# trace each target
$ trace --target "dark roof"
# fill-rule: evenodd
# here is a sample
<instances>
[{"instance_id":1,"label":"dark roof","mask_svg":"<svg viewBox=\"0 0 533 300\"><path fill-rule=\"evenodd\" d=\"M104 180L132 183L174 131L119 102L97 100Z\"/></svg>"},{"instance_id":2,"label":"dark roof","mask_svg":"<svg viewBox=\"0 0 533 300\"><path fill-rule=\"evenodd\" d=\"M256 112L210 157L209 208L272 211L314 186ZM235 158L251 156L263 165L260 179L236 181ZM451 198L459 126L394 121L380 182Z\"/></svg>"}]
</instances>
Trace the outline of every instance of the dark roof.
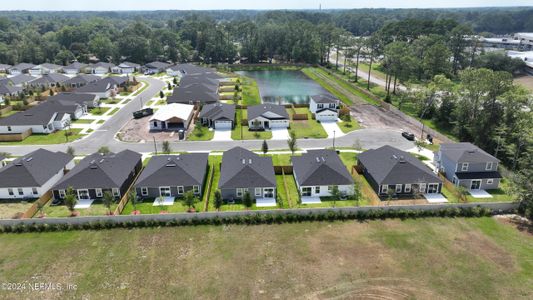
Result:
<instances>
[{"instance_id":1,"label":"dark roof","mask_svg":"<svg viewBox=\"0 0 533 300\"><path fill-rule=\"evenodd\" d=\"M29 82L30 85L46 85L53 84L62 83L70 79L68 76L62 74L56 73L50 73L52 74L47 74L43 75L39 78L36 79Z\"/></svg>"},{"instance_id":2,"label":"dark roof","mask_svg":"<svg viewBox=\"0 0 533 300\"><path fill-rule=\"evenodd\" d=\"M143 67L153 69L158 69L162 70L167 68L171 65L170 64L163 62L157 61L152 62L148 63Z\"/></svg>"},{"instance_id":3,"label":"dark roof","mask_svg":"<svg viewBox=\"0 0 533 300\"><path fill-rule=\"evenodd\" d=\"M96 96L92 94L72 93L64 92L66 93L60 93L53 96L48 97L47 101L57 101L63 104L74 103L76 103L80 105L86 105L91 106L97 97L98 96Z\"/></svg>"},{"instance_id":4,"label":"dark roof","mask_svg":"<svg viewBox=\"0 0 533 300\"><path fill-rule=\"evenodd\" d=\"M117 66L123 68L127 67L138 68L140 67L140 65L135 63L125 61L121 63Z\"/></svg>"},{"instance_id":5,"label":"dark roof","mask_svg":"<svg viewBox=\"0 0 533 300\"><path fill-rule=\"evenodd\" d=\"M63 66L55 64L48 63L44 63L40 65L39 66L49 69L56 69L56 70L64 68L63 67Z\"/></svg>"},{"instance_id":6,"label":"dark roof","mask_svg":"<svg viewBox=\"0 0 533 300\"><path fill-rule=\"evenodd\" d=\"M378 184L410 184L420 182L432 182L439 183L443 181L419 160L408 153L387 145L377 149L365 151L358 156L359 162L364 165L368 172Z\"/></svg>"},{"instance_id":7,"label":"dark roof","mask_svg":"<svg viewBox=\"0 0 533 300\"><path fill-rule=\"evenodd\" d=\"M12 67L11 65L5 64L0 64L0 70L6 70Z\"/></svg>"},{"instance_id":8,"label":"dark roof","mask_svg":"<svg viewBox=\"0 0 533 300\"><path fill-rule=\"evenodd\" d=\"M79 70L88 66L87 64L81 63L76 61L76 62L71 63L71 64L64 67L63 66L64 71L66 69L74 69Z\"/></svg>"},{"instance_id":9,"label":"dark roof","mask_svg":"<svg viewBox=\"0 0 533 300\"><path fill-rule=\"evenodd\" d=\"M37 77L25 74L20 74L15 76L7 78L13 85L17 85L29 82L36 79Z\"/></svg>"},{"instance_id":10,"label":"dark roof","mask_svg":"<svg viewBox=\"0 0 533 300\"><path fill-rule=\"evenodd\" d=\"M337 153L333 150L310 150L301 156L294 156L291 158L295 174L299 185L304 186L329 185L350 185L354 183L352 176L349 173L346 167L342 162Z\"/></svg>"},{"instance_id":11,"label":"dark roof","mask_svg":"<svg viewBox=\"0 0 533 300\"><path fill-rule=\"evenodd\" d=\"M450 159L455 162L483 163L488 162L499 162L499 160L478 147L470 143L466 142L459 143L449 143L440 145L440 150L442 154Z\"/></svg>"},{"instance_id":12,"label":"dark roof","mask_svg":"<svg viewBox=\"0 0 533 300\"><path fill-rule=\"evenodd\" d=\"M82 93L101 93L105 92L109 90L116 84L113 80L109 80L108 78L104 78L104 79L97 80L99 81L89 83L74 90L75 92Z\"/></svg>"},{"instance_id":13,"label":"dark roof","mask_svg":"<svg viewBox=\"0 0 533 300\"><path fill-rule=\"evenodd\" d=\"M2 160L6 159L6 155L5 157L1 152L0 154L0 161L4 161Z\"/></svg>"},{"instance_id":14,"label":"dark roof","mask_svg":"<svg viewBox=\"0 0 533 300\"><path fill-rule=\"evenodd\" d=\"M127 76L112 76L104 78L103 77L102 81L107 82L109 82L115 85L120 86L129 81L129 77Z\"/></svg>"},{"instance_id":15,"label":"dark roof","mask_svg":"<svg viewBox=\"0 0 533 300\"><path fill-rule=\"evenodd\" d=\"M78 85L82 84L83 85L88 83L95 82L101 79L101 78L95 75L89 74L80 74L76 76L69 79L64 82L64 84L71 85Z\"/></svg>"},{"instance_id":16,"label":"dark roof","mask_svg":"<svg viewBox=\"0 0 533 300\"><path fill-rule=\"evenodd\" d=\"M148 187L171 186L184 186L201 185L203 182L205 177L208 160L208 153L194 153L192 154L168 155L156 156L152 157L147 165L139 177L136 183L135 187Z\"/></svg>"},{"instance_id":17,"label":"dark roof","mask_svg":"<svg viewBox=\"0 0 533 300\"><path fill-rule=\"evenodd\" d=\"M251 120L261 116L268 119L272 120L281 119L289 119L289 115L287 112L285 107L281 105L271 104L258 104L260 105L249 106L247 109L247 114L248 120Z\"/></svg>"},{"instance_id":18,"label":"dark roof","mask_svg":"<svg viewBox=\"0 0 533 300\"><path fill-rule=\"evenodd\" d=\"M173 90L173 94L167 97L167 103L187 103L194 102L207 103L211 103L218 102L219 96L217 92L212 90L212 86L201 83L194 83L185 86L181 85Z\"/></svg>"},{"instance_id":19,"label":"dark roof","mask_svg":"<svg viewBox=\"0 0 533 300\"><path fill-rule=\"evenodd\" d=\"M314 102L319 103L337 103L339 100L331 95L328 95L322 94L320 95L314 95L310 97Z\"/></svg>"},{"instance_id":20,"label":"dark roof","mask_svg":"<svg viewBox=\"0 0 533 300\"><path fill-rule=\"evenodd\" d=\"M56 101L45 101L43 103L30 108L28 110L19 112L4 118L0 118L0 125L5 126L28 125L48 125L52 119L52 118L57 119L57 118L53 116L57 113L70 113L72 116L79 107L79 105L74 103L68 103Z\"/></svg>"},{"instance_id":21,"label":"dark roof","mask_svg":"<svg viewBox=\"0 0 533 300\"><path fill-rule=\"evenodd\" d=\"M207 104L203 106L199 118L205 118L213 120L229 120L234 121L235 117L235 105L230 104L218 103L211 104Z\"/></svg>"},{"instance_id":22,"label":"dark roof","mask_svg":"<svg viewBox=\"0 0 533 300\"><path fill-rule=\"evenodd\" d=\"M0 84L0 95L8 95L17 94L23 91L23 88L21 87L14 86L10 85Z\"/></svg>"},{"instance_id":23,"label":"dark roof","mask_svg":"<svg viewBox=\"0 0 533 300\"><path fill-rule=\"evenodd\" d=\"M497 178L503 178L499 172L495 171L491 171L487 172L459 172L454 175L456 175L458 179L476 179Z\"/></svg>"},{"instance_id":24,"label":"dark roof","mask_svg":"<svg viewBox=\"0 0 533 300\"><path fill-rule=\"evenodd\" d=\"M69 186L75 189L86 188L114 188L121 187L134 170L136 166L141 160L141 154L129 150L125 150L118 153L111 153L104 155L97 153L87 156L83 159L55 185L53 189L67 189Z\"/></svg>"},{"instance_id":25,"label":"dark roof","mask_svg":"<svg viewBox=\"0 0 533 300\"><path fill-rule=\"evenodd\" d=\"M35 67L35 65L30 63L19 63L10 68L11 69L15 69L23 71L26 70L30 69L34 67Z\"/></svg>"},{"instance_id":26,"label":"dark roof","mask_svg":"<svg viewBox=\"0 0 533 300\"><path fill-rule=\"evenodd\" d=\"M105 62L100 62L92 64L91 65L90 63L89 68L96 68L100 67L105 68L111 68L115 67L115 65L111 63Z\"/></svg>"},{"instance_id":27,"label":"dark roof","mask_svg":"<svg viewBox=\"0 0 533 300\"><path fill-rule=\"evenodd\" d=\"M185 87L196 84L202 84L206 86L204 87L212 91L217 91L219 87L220 83L219 79L223 78L222 77L216 74L212 73L205 73L207 74L197 75L192 75L186 76L181 79L179 83L179 87Z\"/></svg>"},{"instance_id":28,"label":"dark roof","mask_svg":"<svg viewBox=\"0 0 533 300\"><path fill-rule=\"evenodd\" d=\"M232 188L255 187L275 187L276 183L273 165L271 157L263 157L241 147L236 147L224 152L222 160L221 173L218 188Z\"/></svg>"},{"instance_id":29,"label":"dark roof","mask_svg":"<svg viewBox=\"0 0 533 300\"><path fill-rule=\"evenodd\" d=\"M43 185L68 164L74 158L70 155L62 152L53 152L43 149L38 149L20 158L18 158L4 167L0 169L0 187L4 188L13 187L38 187Z\"/></svg>"},{"instance_id":30,"label":"dark roof","mask_svg":"<svg viewBox=\"0 0 533 300\"><path fill-rule=\"evenodd\" d=\"M171 66L169 68L174 71L178 71L184 75L188 76L193 75L199 75L207 73L212 73L216 72L213 69L199 66L193 64L188 63L184 64L179 64Z\"/></svg>"}]
</instances>

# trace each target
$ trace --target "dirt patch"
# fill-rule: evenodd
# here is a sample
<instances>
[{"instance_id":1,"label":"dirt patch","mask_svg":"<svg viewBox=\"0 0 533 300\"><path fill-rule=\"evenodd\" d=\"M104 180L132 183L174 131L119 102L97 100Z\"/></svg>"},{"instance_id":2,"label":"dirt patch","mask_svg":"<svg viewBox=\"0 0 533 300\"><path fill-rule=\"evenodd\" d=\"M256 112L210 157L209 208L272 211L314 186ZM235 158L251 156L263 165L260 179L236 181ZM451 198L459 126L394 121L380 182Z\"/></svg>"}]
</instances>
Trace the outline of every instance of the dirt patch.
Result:
<instances>
[{"instance_id":1,"label":"dirt patch","mask_svg":"<svg viewBox=\"0 0 533 300\"><path fill-rule=\"evenodd\" d=\"M132 119L125 124L122 128L117 134L117 136L121 141L128 142L151 142L155 138L156 141L179 141L179 136L177 131L170 131L160 132L154 131L152 132L148 129L150 128L149 123L150 117L146 117L139 119ZM186 134L187 134L191 131L193 126L190 126Z\"/></svg>"},{"instance_id":2,"label":"dirt patch","mask_svg":"<svg viewBox=\"0 0 533 300\"><path fill-rule=\"evenodd\" d=\"M22 201L20 202L6 203L4 202L0 203L0 219L9 219L13 218L19 213L23 213L27 211L32 205L32 203Z\"/></svg>"},{"instance_id":3,"label":"dirt patch","mask_svg":"<svg viewBox=\"0 0 533 300\"><path fill-rule=\"evenodd\" d=\"M496 219L501 222L505 224L511 225L519 231L529 236L533 236L533 222L523 217L516 215L504 215L500 216L496 216Z\"/></svg>"},{"instance_id":4,"label":"dirt patch","mask_svg":"<svg viewBox=\"0 0 533 300\"><path fill-rule=\"evenodd\" d=\"M514 79L514 82L526 88L531 91L533 91L533 76L522 76Z\"/></svg>"}]
</instances>

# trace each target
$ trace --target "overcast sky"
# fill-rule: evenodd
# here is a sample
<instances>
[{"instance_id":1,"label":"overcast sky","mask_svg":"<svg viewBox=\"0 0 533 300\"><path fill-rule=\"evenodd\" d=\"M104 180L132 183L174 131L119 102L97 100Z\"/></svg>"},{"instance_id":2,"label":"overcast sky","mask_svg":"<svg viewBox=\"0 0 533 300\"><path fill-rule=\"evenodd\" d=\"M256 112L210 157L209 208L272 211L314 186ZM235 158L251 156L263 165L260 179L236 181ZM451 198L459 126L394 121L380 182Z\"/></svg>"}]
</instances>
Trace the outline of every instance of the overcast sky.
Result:
<instances>
[{"instance_id":1,"label":"overcast sky","mask_svg":"<svg viewBox=\"0 0 533 300\"><path fill-rule=\"evenodd\" d=\"M501 6L533 6L533 0L441 0L437 1L431 0L296 0L265 0L261 1L239 0L137 0L130 1L118 0L33 0L8 1L3 0L0 6L0 10L77 10L81 11L88 10L198 10L235 9L303 9L318 8L321 3L323 9L340 8L429 8L452 7L478 7Z\"/></svg>"}]
</instances>

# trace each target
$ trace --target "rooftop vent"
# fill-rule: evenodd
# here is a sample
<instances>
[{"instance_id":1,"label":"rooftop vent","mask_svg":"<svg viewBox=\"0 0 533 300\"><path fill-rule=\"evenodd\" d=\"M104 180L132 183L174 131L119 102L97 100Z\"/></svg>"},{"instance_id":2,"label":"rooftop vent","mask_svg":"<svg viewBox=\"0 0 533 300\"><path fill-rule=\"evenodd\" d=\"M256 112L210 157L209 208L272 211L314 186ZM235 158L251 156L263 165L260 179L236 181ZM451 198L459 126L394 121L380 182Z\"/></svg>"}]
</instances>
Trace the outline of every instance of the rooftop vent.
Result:
<instances>
[{"instance_id":1,"label":"rooftop vent","mask_svg":"<svg viewBox=\"0 0 533 300\"><path fill-rule=\"evenodd\" d=\"M25 160L28 162L29 162L33 160L33 157L30 157Z\"/></svg>"},{"instance_id":2,"label":"rooftop vent","mask_svg":"<svg viewBox=\"0 0 533 300\"><path fill-rule=\"evenodd\" d=\"M22 163L19 161L15 163L15 166L22 166Z\"/></svg>"},{"instance_id":3,"label":"rooftop vent","mask_svg":"<svg viewBox=\"0 0 533 300\"><path fill-rule=\"evenodd\" d=\"M404 156L400 156L399 158L399 162L401 163L405 163L406 162Z\"/></svg>"},{"instance_id":4,"label":"rooftop vent","mask_svg":"<svg viewBox=\"0 0 533 300\"><path fill-rule=\"evenodd\" d=\"M246 159L242 159L242 164L246 164Z\"/></svg>"},{"instance_id":5,"label":"rooftop vent","mask_svg":"<svg viewBox=\"0 0 533 300\"><path fill-rule=\"evenodd\" d=\"M92 164L93 164L97 161L93 160L89 163Z\"/></svg>"},{"instance_id":6,"label":"rooftop vent","mask_svg":"<svg viewBox=\"0 0 533 300\"><path fill-rule=\"evenodd\" d=\"M317 163L320 163L320 159L321 158L317 157L315 158Z\"/></svg>"},{"instance_id":7,"label":"rooftop vent","mask_svg":"<svg viewBox=\"0 0 533 300\"><path fill-rule=\"evenodd\" d=\"M166 167L174 167L178 166L174 163L170 163L166 164Z\"/></svg>"},{"instance_id":8,"label":"rooftop vent","mask_svg":"<svg viewBox=\"0 0 533 300\"><path fill-rule=\"evenodd\" d=\"M477 152L476 149L472 149L468 150L468 153L473 153Z\"/></svg>"},{"instance_id":9,"label":"rooftop vent","mask_svg":"<svg viewBox=\"0 0 533 300\"><path fill-rule=\"evenodd\" d=\"M96 169L99 167L97 165L93 164L91 164L90 167L90 169Z\"/></svg>"}]
</instances>

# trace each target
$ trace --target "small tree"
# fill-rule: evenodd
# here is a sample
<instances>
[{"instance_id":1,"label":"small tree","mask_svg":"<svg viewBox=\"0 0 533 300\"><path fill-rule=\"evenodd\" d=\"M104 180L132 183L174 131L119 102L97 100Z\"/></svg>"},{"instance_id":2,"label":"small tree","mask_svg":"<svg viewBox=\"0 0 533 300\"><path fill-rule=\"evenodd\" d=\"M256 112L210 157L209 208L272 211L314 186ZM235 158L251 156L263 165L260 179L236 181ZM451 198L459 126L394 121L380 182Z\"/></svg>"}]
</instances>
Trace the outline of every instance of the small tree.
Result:
<instances>
[{"instance_id":1,"label":"small tree","mask_svg":"<svg viewBox=\"0 0 533 300\"><path fill-rule=\"evenodd\" d=\"M164 98L164 94L163 91L161 91L160 90L159 95L162 100Z\"/></svg>"},{"instance_id":2,"label":"small tree","mask_svg":"<svg viewBox=\"0 0 533 300\"><path fill-rule=\"evenodd\" d=\"M170 154L172 151L172 149L170 145L169 141L163 141L162 146L162 152L166 154Z\"/></svg>"},{"instance_id":3,"label":"small tree","mask_svg":"<svg viewBox=\"0 0 533 300\"><path fill-rule=\"evenodd\" d=\"M414 143L417 148L418 152L421 152L423 147L426 146L426 142L422 140L418 140L418 138Z\"/></svg>"},{"instance_id":4,"label":"small tree","mask_svg":"<svg viewBox=\"0 0 533 300\"><path fill-rule=\"evenodd\" d=\"M216 190L214 194L214 206L217 210L218 211L223 204L223 198L221 194L220 190Z\"/></svg>"},{"instance_id":5,"label":"small tree","mask_svg":"<svg viewBox=\"0 0 533 300\"><path fill-rule=\"evenodd\" d=\"M49 96L54 96L54 92L53 89L50 89L49 92Z\"/></svg>"},{"instance_id":6,"label":"small tree","mask_svg":"<svg viewBox=\"0 0 533 300\"><path fill-rule=\"evenodd\" d=\"M243 205L247 208L251 208L253 204L253 201L251 195L248 191L246 191L243 197Z\"/></svg>"},{"instance_id":7,"label":"small tree","mask_svg":"<svg viewBox=\"0 0 533 300\"><path fill-rule=\"evenodd\" d=\"M267 153L269 149L268 150L268 145L266 141L267 140L263 140L262 147L262 149L261 147L263 153L265 154Z\"/></svg>"},{"instance_id":8,"label":"small tree","mask_svg":"<svg viewBox=\"0 0 533 300\"><path fill-rule=\"evenodd\" d=\"M184 204L188 206L189 209L188 210L189 212L192 211L194 206L197 201L197 197L194 194L192 190L189 191L184 194Z\"/></svg>"},{"instance_id":9,"label":"small tree","mask_svg":"<svg viewBox=\"0 0 533 300\"><path fill-rule=\"evenodd\" d=\"M467 197L469 193L468 189L463 186L458 186L457 189L457 191L459 195L460 201L466 203L467 201Z\"/></svg>"},{"instance_id":10,"label":"small tree","mask_svg":"<svg viewBox=\"0 0 533 300\"><path fill-rule=\"evenodd\" d=\"M67 151L66 149L67 154L72 155L70 156L75 156L75 150L72 146L68 146Z\"/></svg>"},{"instance_id":11,"label":"small tree","mask_svg":"<svg viewBox=\"0 0 533 300\"><path fill-rule=\"evenodd\" d=\"M255 119L256 120L252 121L252 128L255 129L259 129L261 122L259 120Z\"/></svg>"},{"instance_id":12,"label":"small tree","mask_svg":"<svg viewBox=\"0 0 533 300\"><path fill-rule=\"evenodd\" d=\"M105 146L101 146L98 150L98 153L103 154L109 154L111 152L109 148L110 147Z\"/></svg>"},{"instance_id":13,"label":"small tree","mask_svg":"<svg viewBox=\"0 0 533 300\"><path fill-rule=\"evenodd\" d=\"M71 216L75 216L75 207L78 201L78 200L75 195L72 187L68 187L65 194L64 202L71 214Z\"/></svg>"},{"instance_id":14,"label":"small tree","mask_svg":"<svg viewBox=\"0 0 533 300\"><path fill-rule=\"evenodd\" d=\"M135 190L133 189L128 193L127 198L129 203L130 202L131 203L134 210L135 211L137 211L137 206L136 206L139 202L139 197L138 199L137 194Z\"/></svg>"},{"instance_id":15,"label":"small tree","mask_svg":"<svg viewBox=\"0 0 533 300\"><path fill-rule=\"evenodd\" d=\"M297 139L296 139L294 131L291 130L289 133L290 135L288 141L287 139L288 146L293 155L297 148Z\"/></svg>"},{"instance_id":16,"label":"small tree","mask_svg":"<svg viewBox=\"0 0 533 300\"><path fill-rule=\"evenodd\" d=\"M170 82L168 82L167 87L168 90L171 90L172 88L172 86Z\"/></svg>"},{"instance_id":17,"label":"small tree","mask_svg":"<svg viewBox=\"0 0 533 300\"><path fill-rule=\"evenodd\" d=\"M107 191L105 192L104 193L103 198L102 200L104 205L108 210L108 214L111 215L112 215L111 207L115 202L115 198L111 192Z\"/></svg>"},{"instance_id":18,"label":"small tree","mask_svg":"<svg viewBox=\"0 0 533 300\"><path fill-rule=\"evenodd\" d=\"M330 192L333 202L333 207L337 206L336 205L336 201L341 199L341 193L337 185L333 186L331 192Z\"/></svg>"},{"instance_id":19,"label":"small tree","mask_svg":"<svg viewBox=\"0 0 533 300\"><path fill-rule=\"evenodd\" d=\"M173 79L173 84L176 85L178 84L177 78L175 76Z\"/></svg>"},{"instance_id":20,"label":"small tree","mask_svg":"<svg viewBox=\"0 0 533 300\"><path fill-rule=\"evenodd\" d=\"M353 197L355 201L356 199L357 206L359 206L359 202L362 197L362 195L360 187L356 184L354 184L353 189Z\"/></svg>"}]
</instances>

